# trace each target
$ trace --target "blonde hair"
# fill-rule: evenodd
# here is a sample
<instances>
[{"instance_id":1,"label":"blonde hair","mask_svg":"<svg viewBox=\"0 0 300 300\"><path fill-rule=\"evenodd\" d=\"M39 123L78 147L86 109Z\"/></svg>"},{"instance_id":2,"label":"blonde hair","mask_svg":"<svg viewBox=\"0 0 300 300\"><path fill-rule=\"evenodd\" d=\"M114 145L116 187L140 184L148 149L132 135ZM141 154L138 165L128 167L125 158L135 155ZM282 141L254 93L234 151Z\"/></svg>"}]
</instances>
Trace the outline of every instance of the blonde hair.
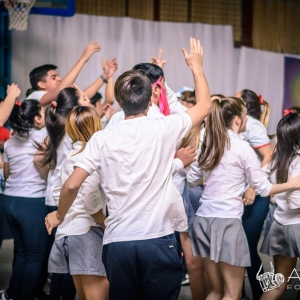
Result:
<instances>
[{"instance_id":1,"label":"blonde hair","mask_svg":"<svg viewBox=\"0 0 300 300\"><path fill-rule=\"evenodd\" d=\"M199 147L200 143L200 132L202 125L203 124L201 124L190 130L190 131L182 140L181 144L179 148L184 148L188 146L190 146L196 149L196 151Z\"/></svg>"},{"instance_id":2,"label":"blonde hair","mask_svg":"<svg viewBox=\"0 0 300 300\"><path fill-rule=\"evenodd\" d=\"M87 106L78 106L73 108L69 114L66 121L66 132L73 142L74 143L78 141L82 141L82 146L80 150L75 154L81 153L84 149L87 143L90 139L93 134L98 131L102 129L100 119L95 109Z\"/></svg>"},{"instance_id":3,"label":"blonde hair","mask_svg":"<svg viewBox=\"0 0 300 300\"><path fill-rule=\"evenodd\" d=\"M270 106L268 102L264 100L263 104L262 104L264 107L264 109L260 117L259 121L263 124L266 129L268 126L270 115Z\"/></svg>"}]
</instances>

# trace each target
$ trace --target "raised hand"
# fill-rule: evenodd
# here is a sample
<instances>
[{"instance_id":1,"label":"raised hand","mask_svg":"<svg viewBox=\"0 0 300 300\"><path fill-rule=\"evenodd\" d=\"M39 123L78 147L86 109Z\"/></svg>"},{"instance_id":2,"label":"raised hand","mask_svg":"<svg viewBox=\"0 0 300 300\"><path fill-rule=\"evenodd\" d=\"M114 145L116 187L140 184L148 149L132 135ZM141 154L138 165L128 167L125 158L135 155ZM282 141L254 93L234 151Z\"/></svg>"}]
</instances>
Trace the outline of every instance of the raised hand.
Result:
<instances>
[{"instance_id":1,"label":"raised hand","mask_svg":"<svg viewBox=\"0 0 300 300\"><path fill-rule=\"evenodd\" d=\"M104 72L103 75L105 79L108 79L113 76L113 75L118 68L118 66L117 59L115 58L105 61L102 57L102 67Z\"/></svg>"},{"instance_id":2,"label":"raised hand","mask_svg":"<svg viewBox=\"0 0 300 300\"><path fill-rule=\"evenodd\" d=\"M151 61L150 61L151 63L156 65L163 69L163 68L165 64L166 62L167 64L167 60L163 60L162 57L162 49L160 49L158 55L158 57L150 57Z\"/></svg>"},{"instance_id":3,"label":"raised hand","mask_svg":"<svg viewBox=\"0 0 300 300\"><path fill-rule=\"evenodd\" d=\"M21 92L21 91L17 84L13 83L12 84L7 86L7 95L9 95L15 98L16 99L20 96Z\"/></svg>"},{"instance_id":4,"label":"raised hand","mask_svg":"<svg viewBox=\"0 0 300 300\"><path fill-rule=\"evenodd\" d=\"M115 113L115 110L113 106L109 104L106 104L104 107L103 111L104 111L107 121L108 119L108 122Z\"/></svg>"},{"instance_id":5,"label":"raised hand","mask_svg":"<svg viewBox=\"0 0 300 300\"><path fill-rule=\"evenodd\" d=\"M84 50L82 54L81 59L85 61L83 62L87 62L89 60L93 53L98 52L102 49L101 48L97 42L93 42L89 44Z\"/></svg>"},{"instance_id":6,"label":"raised hand","mask_svg":"<svg viewBox=\"0 0 300 300\"><path fill-rule=\"evenodd\" d=\"M176 153L176 158L179 158L182 162L184 166L185 167L189 166L189 165L195 161L196 161L196 153L195 148L190 147L192 146L188 146L185 148L180 148Z\"/></svg>"},{"instance_id":7,"label":"raised hand","mask_svg":"<svg viewBox=\"0 0 300 300\"><path fill-rule=\"evenodd\" d=\"M188 54L187 50L183 48L182 50L185 60L187 64L192 70L193 71L198 70L196 69L201 68L203 59L203 49L199 40L195 41L197 40L194 38L190 38L190 53Z\"/></svg>"}]
</instances>

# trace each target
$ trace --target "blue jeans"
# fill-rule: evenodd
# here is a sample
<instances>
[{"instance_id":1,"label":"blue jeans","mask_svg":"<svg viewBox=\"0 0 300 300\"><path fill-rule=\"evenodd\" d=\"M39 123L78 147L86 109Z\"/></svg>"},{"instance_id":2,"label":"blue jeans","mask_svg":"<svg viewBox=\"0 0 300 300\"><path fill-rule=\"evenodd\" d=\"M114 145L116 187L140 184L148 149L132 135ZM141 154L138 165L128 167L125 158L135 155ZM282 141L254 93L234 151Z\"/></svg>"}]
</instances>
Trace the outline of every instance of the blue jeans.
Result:
<instances>
[{"instance_id":1,"label":"blue jeans","mask_svg":"<svg viewBox=\"0 0 300 300\"><path fill-rule=\"evenodd\" d=\"M48 241L48 234L45 225L45 219L47 212L45 204L45 198L32 198L18 197L3 195L4 200L5 214L11 231L13 235L15 248L16 252L10 284L9 297L15 300L29 300L34 299L34 294L38 283L42 268Z\"/></svg>"},{"instance_id":2,"label":"blue jeans","mask_svg":"<svg viewBox=\"0 0 300 300\"><path fill-rule=\"evenodd\" d=\"M109 300L147 300L160 299L177 300L181 289L182 273L182 267L174 234L164 237L145 240L141 240L124 242L115 242L103 246L102 258L110 285L109 290Z\"/></svg>"},{"instance_id":3,"label":"blue jeans","mask_svg":"<svg viewBox=\"0 0 300 300\"><path fill-rule=\"evenodd\" d=\"M268 213L270 201L270 197L264 197L257 195L253 204L244 207L244 213L242 217L242 222L244 229L248 242L250 252L251 262L251 267L247 267L247 271L249 280L253 295L252 299L259 299L263 293L259 282L256 278L256 275L260 267L262 262L259 256L257 248L264 222ZM262 269L261 273L265 272Z\"/></svg>"}]
</instances>

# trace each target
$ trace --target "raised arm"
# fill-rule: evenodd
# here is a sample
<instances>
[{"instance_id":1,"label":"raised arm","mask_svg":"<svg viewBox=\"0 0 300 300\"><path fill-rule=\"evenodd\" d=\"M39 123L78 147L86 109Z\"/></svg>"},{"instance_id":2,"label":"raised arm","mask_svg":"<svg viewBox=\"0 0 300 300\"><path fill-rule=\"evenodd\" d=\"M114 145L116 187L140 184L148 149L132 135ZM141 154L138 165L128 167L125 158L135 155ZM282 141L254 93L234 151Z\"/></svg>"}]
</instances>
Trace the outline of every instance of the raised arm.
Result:
<instances>
[{"instance_id":1,"label":"raised arm","mask_svg":"<svg viewBox=\"0 0 300 300\"><path fill-rule=\"evenodd\" d=\"M46 106L50 104L57 96L60 91L61 90L72 85L85 64L95 52L99 52L101 48L100 47L97 42L93 42L88 45L85 49L80 58L73 67L68 73L61 81L57 87L53 90L48 92L42 97L40 101L41 105Z\"/></svg>"},{"instance_id":2,"label":"raised arm","mask_svg":"<svg viewBox=\"0 0 300 300\"><path fill-rule=\"evenodd\" d=\"M197 42L195 38L190 38L190 54L188 54L186 49L182 49L183 54L187 65L191 68L193 75L195 84L196 104L195 106L187 110L186 113L191 117L192 121L192 128L202 123L204 119L208 116L211 110L211 106L210 93L208 85L202 67L203 54L203 50L199 40Z\"/></svg>"},{"instance_id":3,"label":"raised arm","mask_svg":"<svg viewBox=\"0 0 300 300\"><path fill-rule=\"evenodd\" d=\"M112 94L113 92L113 81L112 77L118 67L117 62L116 58L106 61L103 67L103 74L92 83L89 87L84 90L85 95L87 95L91 99L107 80L107 87L109 84L110 90L110 94L111 92L111 84L112 86ZM109 94L109 95L112 99L112 103L108 103L111 104L114 102L114 93L113 95ZM107 96L105 93L105 97Z\"/></svg>"},{"instance_id":4,"label":"raised arm","mask_svg":"<svg viewBox=\"0 0 300 300\"><path fill-rule=\"evenodd\" d=\"M14 106L16 100L20 95L21 91L18 86L17 84L13 83L7 88L7 95L5 99L0 105L0 127L2 127L9 117Z\"/></svg>"}]
</instances>

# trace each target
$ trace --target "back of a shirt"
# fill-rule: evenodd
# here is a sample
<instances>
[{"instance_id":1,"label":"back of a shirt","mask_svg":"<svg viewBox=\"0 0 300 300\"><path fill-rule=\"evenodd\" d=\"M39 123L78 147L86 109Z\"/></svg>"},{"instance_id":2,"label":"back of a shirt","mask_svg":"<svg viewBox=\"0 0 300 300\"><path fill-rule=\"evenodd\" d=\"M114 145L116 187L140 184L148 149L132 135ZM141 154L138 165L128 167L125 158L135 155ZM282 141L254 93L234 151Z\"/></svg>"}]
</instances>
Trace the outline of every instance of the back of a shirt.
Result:
<instances>
[{"instance_id":1,"label":"back of a shirt","mask_svg":"<svg viewBox=\"0 0 300 300\"><path fill-rule=\"evenodd\" d=\"M191 129L191 119L186 113L180 115L173 115L162 118L155 119L144 117L124 120L109 129L96 133L89 142L84 152L82 160L75 165L84 169L91 174L95 169L100 168L101 178L101 185L109 200L108 205L109 216L106 221L106 227L104 243L155 238L170 234L177 230L181 231L186 229L186 217L181 197L173 184L171 171L172 163L176 150L182 139Z\"/></svg>"},{"instance_id":2,"label":"back of a shirt","mask_svg":"<svg viewBox=\"0 0 300 300\"><path fill-rule=\"evenodd\" d=\"M33 163L33 159L37 149L34 143L42 143L47 134L46 128L39 130L32 130L29 137L23 138L16 135L5 143L4 150L4 162L9 163L10 175L6 181L5 190L4 194L11 196L28 197L32 198L45 196L46 182L39 174Z\"/></svg>"}]
</instances>

